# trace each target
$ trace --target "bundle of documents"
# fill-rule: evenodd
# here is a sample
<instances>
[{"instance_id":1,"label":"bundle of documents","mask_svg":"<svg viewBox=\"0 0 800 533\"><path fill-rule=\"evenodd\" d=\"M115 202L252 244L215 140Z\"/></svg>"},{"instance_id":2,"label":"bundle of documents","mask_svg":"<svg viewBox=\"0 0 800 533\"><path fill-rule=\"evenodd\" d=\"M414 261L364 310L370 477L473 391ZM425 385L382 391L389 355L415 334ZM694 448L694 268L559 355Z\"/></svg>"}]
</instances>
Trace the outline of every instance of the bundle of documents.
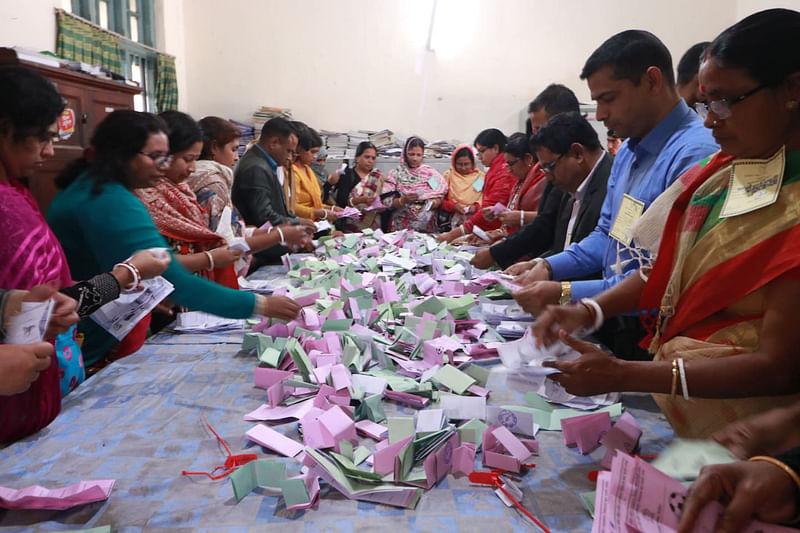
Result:
<instances>
[{"instance_id":1,"label":"bundle of documents","mask_svg":"<svg viewBox=\"0 0 800 533\"><path fill-rule=\"evenodd\" d=\"M369 134L368 139L371 142L378 148L388 146L395 143L394 132L388 129L385 129Z\"/></svg>"},{"instance_id":2,"label":"bundle of documents","mask_svg":"<svg viewBox=\"0 0 800 533\"><path fill-rule=\"evenodd\" d=\"M253 126L256 132L260 132L264 124L271 119L277 117L284 118L288 120L292 120L292 113L290 109L265 106L262 106L253 113Z\"/></svg>"},{"instance_id":3,"label":"bundle of documents","mask_svg":"<svg viewBox=\"0 0 800 533\"><path fill-rule=\"evenodd\" d=\"M425 157L432 158L450 158L456 147L453 143L457 141L437 140L425 145Z\"/></svg>"},{"instance_id":4,"label":"bundle of documents","mask_svg":"<svg viewBox=\"0 0 800 533\"><path fill-rule=\"evenodd\" d=\"M241 136L239 140L239 156L243 155L249 143L255 139L260 134L260 130L256 132L255 128L251 125L236 121L237 120L229 119L233 124L238 127L241 133Z\"/></svg>"},{"instance_id":5,"label":"bundle of documents","mask_svg":"<svg viewBox=\"0 0 800 533\"><path fill-rule=\"evenodd\" d=\"M183 333L204 333L240 329L244 327L244 320L230 319L216 316L208 313L196 311L178 313L174 330Z\"/></svg>"}]
</instances>

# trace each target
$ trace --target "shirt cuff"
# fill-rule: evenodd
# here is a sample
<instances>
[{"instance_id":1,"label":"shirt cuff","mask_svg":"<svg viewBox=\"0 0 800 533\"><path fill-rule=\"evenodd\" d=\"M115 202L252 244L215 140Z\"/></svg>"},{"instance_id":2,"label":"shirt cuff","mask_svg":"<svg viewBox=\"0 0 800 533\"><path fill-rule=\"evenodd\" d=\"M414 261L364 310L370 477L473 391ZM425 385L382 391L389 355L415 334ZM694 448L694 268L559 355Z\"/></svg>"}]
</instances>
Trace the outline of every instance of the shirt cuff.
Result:
<instances>
[{"instance_id":1,"label":"shirt cuff","mask_svg":"<svg viewBox=\"0 0 800 533\"><path fill-rule=\"evenodd\" d=\"M570 260L568 256L562 252L546 258L546 260L550 266L553 280L561 280L569 277L569 273L567 272Z\"/></svg>"},{"instance_id":2,"label":"shirt cuff","mask_svg":"<svg viewBox=\"0 0 800 533\"><path fill-rule=\"evenodd\" d=\"M592 298L605 290L604 281L602 280L584 280L580 281L573 281L571 284L571 293L572 301L575 302L579 301L583 298Z\"/></svg>"}]
</instances>

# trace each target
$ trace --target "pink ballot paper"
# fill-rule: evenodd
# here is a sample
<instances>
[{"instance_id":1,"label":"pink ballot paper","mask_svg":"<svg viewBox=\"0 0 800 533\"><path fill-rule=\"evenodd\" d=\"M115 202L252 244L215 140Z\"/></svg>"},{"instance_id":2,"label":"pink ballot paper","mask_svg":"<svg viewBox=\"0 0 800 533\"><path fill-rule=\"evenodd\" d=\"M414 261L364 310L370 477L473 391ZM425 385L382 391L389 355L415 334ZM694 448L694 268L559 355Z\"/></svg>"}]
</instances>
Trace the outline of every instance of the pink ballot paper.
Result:
<instances>
[{"instance_id":1,"label":"pink ballot paper","mask_svg":"<svg viewBox=\"0 0 800 533\"><path fill-rule=\"evenodd\" d=\"M596 506L592 533L642 532L675 533L679 521L688 488L644 461L618 451L613 460L610 472L601 472L598 477ZM713 533L716 529L716 523L722 511L722 505L713 501L700 514L693 529L693 533ZM743 533L786 533L797 530L753 520L743 529Z\"/></svg>"},{"instance_id":2,"label":"pink ballot paper","mask_svg":"<svg viewBox=\"0 0 800 533\"><path fill-rule=\"evenodd\" d=\"M96 480L94 481L83 481L58 489L49 489L36 485L31 486L21 489L13 489L5 487L0 487L0 507L10 509L36 509L63 510L78 505L105 500L108 498L116 480Z\"/></svg>"}]
</instances>

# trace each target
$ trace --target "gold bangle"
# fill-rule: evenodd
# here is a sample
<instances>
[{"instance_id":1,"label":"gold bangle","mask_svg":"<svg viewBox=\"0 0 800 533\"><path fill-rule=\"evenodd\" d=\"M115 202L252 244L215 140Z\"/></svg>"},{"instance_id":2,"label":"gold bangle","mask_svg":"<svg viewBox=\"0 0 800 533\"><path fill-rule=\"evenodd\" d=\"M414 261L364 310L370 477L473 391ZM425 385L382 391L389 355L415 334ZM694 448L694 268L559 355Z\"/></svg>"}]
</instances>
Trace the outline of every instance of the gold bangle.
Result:
<instances>
[{"instance_id":1,"label":"gold bangle","mask_svg":"<svg viewBox=\"0 0 800 533\"><path fill-rule=\"evenodd\" d=\"M800 494L800 476L790 467L774 457L760 455L749 458L748 461L762 461L770 463L784 471L788 475L791 477L799 493L795 495L795 507L797 511L798 494ZM800 513L796 513L794 517L785 523L794 523L800 520Z\"/></svg>"},{"instance_id":2,"label":"gold bangle","mask_svg":"<svg viewBox=\"0 0 800 533\"><path fill-rule=\"evenodd\" d=\"M561 292L559 300L559 305L569 305L572 299L571 286L571 282L567 281L561 281Z\"/></svg>"},{"instance_id":3,"label":"gold bangle","mask_svg":"<svg viewBox=\"0 0 800 533\"><path fill-rule=\"evenodd\" d=\"M672 375L671 398L674 398L676 394L677 388L678 368L678 364L677 360L672 360L672 370L671 368Z\"/></svg>"}]
</instances>

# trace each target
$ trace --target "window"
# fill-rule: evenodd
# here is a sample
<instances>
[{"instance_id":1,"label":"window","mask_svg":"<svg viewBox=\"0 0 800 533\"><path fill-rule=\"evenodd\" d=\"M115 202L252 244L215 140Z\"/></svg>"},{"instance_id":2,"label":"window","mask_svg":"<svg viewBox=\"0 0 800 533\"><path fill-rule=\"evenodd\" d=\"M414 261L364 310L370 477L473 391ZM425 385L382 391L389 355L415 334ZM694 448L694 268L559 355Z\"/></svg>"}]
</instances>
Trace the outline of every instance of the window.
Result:
<instances>
[{"instance_id":1,"label":"window","mask_svg":"<svg viewBox=\"0 0 800 533\"><path fill-rule=\"evenodd\" d=\"M144 91L134 98L135 109L141 111L155 111L155 79L157 60L157 53L152 47L155 41L154 28L154 0L62 0L63 8L125 38L120 40L121 60L124 70L122 74L128 79L138 82Z\"/></svg>"}]
</instances>

